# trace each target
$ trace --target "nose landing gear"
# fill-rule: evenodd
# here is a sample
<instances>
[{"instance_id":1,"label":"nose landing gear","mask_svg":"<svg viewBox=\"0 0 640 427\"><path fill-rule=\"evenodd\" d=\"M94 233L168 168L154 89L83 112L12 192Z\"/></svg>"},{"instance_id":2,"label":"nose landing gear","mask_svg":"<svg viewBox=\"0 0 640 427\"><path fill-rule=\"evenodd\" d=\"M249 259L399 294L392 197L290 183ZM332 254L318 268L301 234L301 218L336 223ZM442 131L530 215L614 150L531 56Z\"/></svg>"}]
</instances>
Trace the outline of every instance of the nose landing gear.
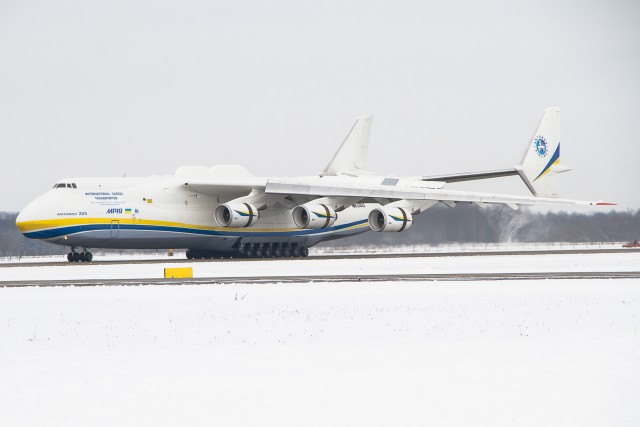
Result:
<instances>
[{"instance_id":1,"label":"nose landing gear","mask_svg":"<svg viewBox=\"0 0 640 427\"><path fill-rule=\"evenodd\" d=\"M82 252L77 252L75 247L72 247L70 252L67 255L67 260L70 262L91 262L93 258L93 254L86 249L88 248L83 248Z\"/></svg>"}]
</instances>

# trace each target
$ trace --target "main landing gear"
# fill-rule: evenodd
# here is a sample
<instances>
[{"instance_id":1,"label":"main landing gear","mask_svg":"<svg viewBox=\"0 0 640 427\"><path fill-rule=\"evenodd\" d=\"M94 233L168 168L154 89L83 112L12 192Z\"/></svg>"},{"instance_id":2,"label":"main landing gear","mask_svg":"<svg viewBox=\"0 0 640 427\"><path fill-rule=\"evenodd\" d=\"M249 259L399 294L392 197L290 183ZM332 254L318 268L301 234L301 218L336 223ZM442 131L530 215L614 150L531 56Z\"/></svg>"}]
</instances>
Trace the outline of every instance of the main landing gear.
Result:
<instances>
[{"instance_id":1,"label":"main landing gear","mask_svg":"<svg viewBox=\"0 0 640 427\"><path fill-rule=\"evenodd\" d=\"M262 243L243 243L238 248L239 256L246 258L270 258L293 257L307 257L309 254L309 249L298 244Z\"/></svg>"},{"instance_id":2,"label":"main landing gear","mask_svg":"<svg viewBox=\"0 0 640 427\"><path fill-rule=\"evenodd\" d=\"M276 243L245 243L239 245L234 252L224 253L217 252L198 249L188 249L185 256L189 259L205 259L230 257L251 258L270 258L293 257L307 257L309 254L309 249L298 244Z\"/></svg>"},{"instance_id":3,"label":"main landing gear","mask_svg":"<svg viewBox=\"0 0 640 427\"><path fill-rule=\"evenodd\" d=\"M92 252L91 254L85 247L81 252L77 252L75 247L72 247L70 252L67 255L67 260L70 262L91 262L93 258Z\"/></svg>"}]
</instances>

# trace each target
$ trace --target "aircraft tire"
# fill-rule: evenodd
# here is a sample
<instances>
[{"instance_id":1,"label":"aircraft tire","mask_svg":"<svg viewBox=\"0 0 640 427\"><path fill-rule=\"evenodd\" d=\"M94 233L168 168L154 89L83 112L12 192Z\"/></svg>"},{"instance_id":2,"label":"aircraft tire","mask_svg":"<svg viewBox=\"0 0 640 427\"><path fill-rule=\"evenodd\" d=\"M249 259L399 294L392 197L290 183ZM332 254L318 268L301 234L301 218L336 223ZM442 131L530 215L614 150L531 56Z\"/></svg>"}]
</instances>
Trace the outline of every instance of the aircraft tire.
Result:
<instances>
[{"instance_id":1,"label":"aircraft tire","mask_svg":"<svg viewBox=\"0 0 640 427\"><path fill-rule=\"evenodd\" d=\"M273 252L271 247L266 247L263 252L263 257L266 258L270 258L273 256Z\"/></svg>"},{"instance_id":2,"label":"aircraft tire","mask_svg":"<svg viewBox=\"0 0 640 427\"><path fill-rule=\"evenodd\" d=\"M93 258L93 257L92 253L87 251L87 252L84 253L84 261L87 262L91 262Z\"/></svg>"},{"instance_id":3,"label":"aircraft tire","mask_svg":"<svg viewBox=\"0 0 640 427\"><path fill-rule=\"evenodd\" d=\"M308 257L309 253L309 249L305 247L302 247L300 251L302 257Z\"/></svg>"},{"instance_id":4,"label":"aircraft tire","mask_svg":"<svg viewBox=\"0 0 640 427\"><path fill-rule=\"evenodd\" d=\"M285 246L282 251L283 258L284 257L290 257L291 255L291 248L289 246Z\"/></svg>"},{"instance_id":5,"label":"aircraft tire","mask_svg":"<svg viewBox=\"0 0 640 427\"><path fill-rule=\"evenodd\" d=\"M186 258L190 260L194 258L193 254L191 250L192 249L187 249L185 253L186 257Z\"/></svg>"},{"instance_id":6,"label":"aircraft tire","mask_svg":"<svg viewBox=\"0 0 640 427\"><path fill-rule=\"evenodd\" d=\"M296 245L296 246L293 247L292 254L293 257L300 257L301 255L301 251L300 247Z\"/></svg>"},{"instance_id":7,"label":"aircraft tire","mask_svg":"<svg viewBox=\"0 0 640 427\"><path fill-rule=\"evenodd\" d=\"M278 245L276 245L273 250L273 256L277 258L279 258L283 256L282 252L282 248Z\"/></svg>"},{"instance_id":8,"label":"aircraft tire","mask_svg":"<svg viewBox=\"0 0 640 427\"><path fill-rule=\"evenodd\" d=\"M67 258L68 262L73 262L73 254L74 253L70 252L67 254Z\"/></svg>"},{"instance_id":9,"label":"aircraft tire","mask_svg":"<svg viewBox=\"0 0 640 427\"><path fill-rule=\"evenodd\" d=\"M79 262L81 258L80 254L76 252L72 252L72 262Z\"/></svg>"},{"instance_id":10,"label":"aircraft tire","mask_svg":"<svg viewBox=\"0 0 640 427\"><path fill-rule=\"evenodd\" d=\"M259 258L261 258L263 254L263 248L257 244L256 244L253 251L254 253L254 257Z\"/></svg>"}]
</instances>

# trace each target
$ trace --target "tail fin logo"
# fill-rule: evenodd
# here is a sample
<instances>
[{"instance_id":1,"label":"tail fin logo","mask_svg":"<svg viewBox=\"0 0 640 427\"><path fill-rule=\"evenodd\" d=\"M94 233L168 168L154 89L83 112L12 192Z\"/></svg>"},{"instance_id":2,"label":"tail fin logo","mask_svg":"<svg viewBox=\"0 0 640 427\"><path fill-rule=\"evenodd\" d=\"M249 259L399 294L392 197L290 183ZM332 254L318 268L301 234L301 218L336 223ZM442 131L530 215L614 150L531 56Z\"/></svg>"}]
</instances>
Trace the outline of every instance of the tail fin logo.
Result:
<instances>
[{"instance_id":1,"label":"tail fin logo","mask_svg":"<svg viewBox=\"0 0 640 427\"><path fill-rule=\"evenodd\" d=\"M542 158L546 157L548 153L548 145L544 137L542 136L537 136L534 141L535 148L538 155Z\"/></svg>"}]
</instances>

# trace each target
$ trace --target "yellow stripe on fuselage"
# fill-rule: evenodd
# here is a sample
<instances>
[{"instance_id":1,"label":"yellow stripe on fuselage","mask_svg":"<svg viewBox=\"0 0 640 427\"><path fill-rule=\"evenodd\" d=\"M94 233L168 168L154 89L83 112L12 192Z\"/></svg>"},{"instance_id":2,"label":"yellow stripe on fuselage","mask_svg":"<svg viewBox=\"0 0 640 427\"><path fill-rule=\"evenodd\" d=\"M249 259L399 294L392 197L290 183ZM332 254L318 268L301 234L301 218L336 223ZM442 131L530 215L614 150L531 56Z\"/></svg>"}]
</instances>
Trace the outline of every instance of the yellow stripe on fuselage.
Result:
<instances>
[{"instance_id":1,"label":"yellow stripe on fuselage","mask_svg":"<svg viewBox=\"0 0 640 427\"><path fill-rule=\"evenodd\" d=\"M105 224L108 225L117 220L120 225L124 224L160 226L207 230L229 232L237 231L248 232L287 232L301 230L298 228L255 228L251 227L243 228L234 228L193 224L177 222L154 220L146 220L128 217L130 218L59 218L43 220L25 221L16 223L20 232L24 233L40 231L63 227L83 225ZM355 228L359 228L368 224L359 224L351 227L347 227L341 230L347 230Z\"/></svg>"}]
</instances>

